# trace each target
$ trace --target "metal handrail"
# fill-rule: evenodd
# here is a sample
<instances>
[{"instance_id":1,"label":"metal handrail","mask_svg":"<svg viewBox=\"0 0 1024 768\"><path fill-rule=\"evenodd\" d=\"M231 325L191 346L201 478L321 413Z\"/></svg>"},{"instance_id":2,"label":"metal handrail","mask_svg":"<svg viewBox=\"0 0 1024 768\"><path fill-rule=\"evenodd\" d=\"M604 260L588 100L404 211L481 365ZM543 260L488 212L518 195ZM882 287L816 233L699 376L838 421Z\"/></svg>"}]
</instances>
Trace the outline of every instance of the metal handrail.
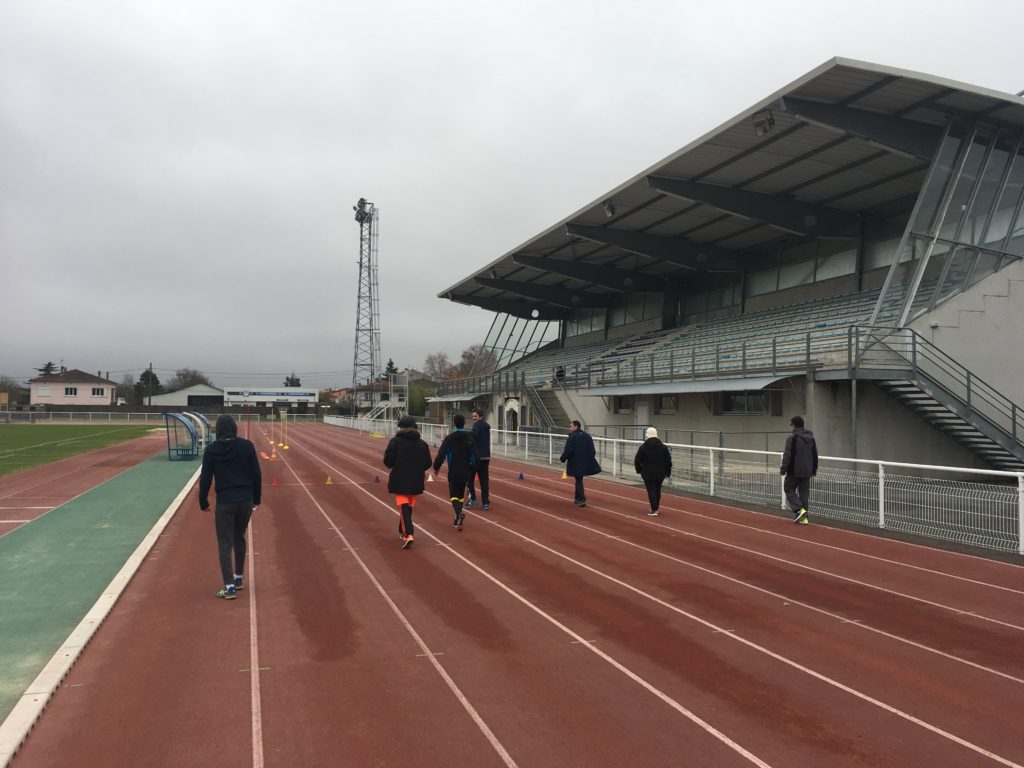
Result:
<instances>
[{"instance_id":1,"label":"metal handrail","mask_svg":"<svg viewBox=\"0 0 1024 768\"><path fill-rule=\"evenodd\" d=\"M854 365L861 369L866 361L873 367L880 368L893 367L893 361L907 367L911 381L923 377L934 386L940 388L959 405L964 415L974 415L982 418L1016 444L1024 446L1020 438L1024 435L1024 414L1019 406L974 373L910 328L853 326L852 330Z\"/></svg>"}]
</instances>

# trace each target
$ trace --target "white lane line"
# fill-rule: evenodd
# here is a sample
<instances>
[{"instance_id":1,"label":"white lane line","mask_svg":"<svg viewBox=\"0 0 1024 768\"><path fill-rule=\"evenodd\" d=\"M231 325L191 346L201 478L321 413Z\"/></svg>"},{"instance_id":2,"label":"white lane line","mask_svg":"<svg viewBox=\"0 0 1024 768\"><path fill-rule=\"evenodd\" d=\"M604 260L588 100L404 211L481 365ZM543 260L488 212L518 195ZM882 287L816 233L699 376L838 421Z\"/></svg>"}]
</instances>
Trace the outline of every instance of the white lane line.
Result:
<instances>
[{"instance_id":1,"label":"white lane line","mask_svg":"<svg viewBox=\"0 0 1024 768\"><path fill-rule=\"evenodd\" d=\"M830 577L913 601L921 603L963 616L970 616L977 619L1020 631L1024 631L1024 627L1016 625L983 615L893 590L885 587L872 584L752 549L669 525L656 519L645 517L641 519L635 516L592 504L588 507L637 523L657 526L671 532L719 545L759 557L773 560L821 575ZM530 486L530 491L564 501L565 497L541 490L534 486ZM772 533L794 541L801 541L787 536L740 524L730 524L759 532ZM350 456L351 460L372 468L370 464ZM607 494L625 500L630 500L625 497ZM329 444L320 443L330 448Z\"/></svg>"},{"instance_id":2,"label":"white lane line","mask_svg":"<svg viewBox=\"0 0 1024 768\"><path fill-rule=\"evenodd\" d=\"M609 581L727 637L816 679L849 694L998 763L1013 768L1024 768L1021 764L1012 761L917 717L779 654L767 648L712 623L625 582L577 560L538 541L500 525L488 518L478 517L584 570ZM459 553L449 548L450 552L507 590L503 585ZM314 454L313 457L334 471L340 471ZM443 497L428 492L429 496L443 503ZM584 645L598 654L604 656L592 646ZM379 504L383 502L373 497ZM363 489L358 489L372 496Z\"/></svg>"},{"instance_id":3,"label":"white lane line","mask_svg":"<svg viewBox=\"0 0 1024 768\"><path fill-rule=\"evenodd\" d=\"M260 679L260 675L256 594L255 557L250 557L247 569L250 611L250 646L252 742L253 768L263 768L264 764ZM249 549L255 555L254 523L250 517L249 534Z\"/></svg>"},{"instance_id":4,"label":"white lane line","mask_svg":"<svg viewBox=\"0 0 1024 768\"><path fill-rule=\"evenodd\" d=\"M749 530L758 534L765 534L813 547L836 551L892 565L998 590L1024 595L1024 590L975 579L948 572L920 566L817 541L805 539L736 521L727 520L678 507L663 505L662 509L681 513L720 524ZM938 554L969 558L996 566L1005 566L1009 568L1020 570L1021 566L1015 564L992 560L971 554L939 549L896 539L883 539L894 544L921 549ZM634 498L595 487L595 492L626 501L646 502L646 498ZM842 529L832 529L848 535L870 538L877 541L882 539L874 534ZM735 511L748 511L741 508L733 507L709 497L709 500L694 500L698 503L704 503L723 507ZM499 467L497 471L516 475L515 470L507 470ZM663 501L679 498L671 495L664 495ZM541 467L550 473L555 470ZM556 478L545 478L552 481Z\"/></svg>"},{"instance_id":5,"label":"white lane line","mask_svg":"<svg viewBox=\"0 0 1024 768\"><path fill-rule=\"evenodd\" d=\"M1024 768L1016 763L919 718L779 654L763 646L739 636L733 631L721 627L638 588L571 557L538 541L500 525L486 518L481 518L535 546L578 567L630 591L761 653L834 687L906 720L990 759L1012 768ZM439 497L429 494L440 501L444 501Z\"/></svg>"},{"instance_id":6,"label":"white lane line","mask_svg":"<svg viewBox=\"0 0 1024 768\"><path fill-rule=\"evenodd\" d=\"M428 660L501 759L508 768L517 768L515 761L468 699L440 663L422 638L352 546L348 539L337 526L313 495L308 486L301 480L289 461L284 460L285 465L322 515L327 521L395 615ZM424 530L417 525L418 532ZM372 495L360 488L365 493Z\"/></svg>"},{"instance_id":7,"label":"white lane line","mask_svg":"<svg viewBox=\"0 0 1024 768\"><path fill-rule=\"evenodd\" d=\"M783 601L785 605L796 605L847 624L854 624L859 627L887 638L993 675L1024 685L1024 679L889 632L865 623L860 619L853 619L796 599L729 575L680 558L607 533L579 522L563 518L559 516L510 499L502 499L503 503L511 504L529 511L586 531L684 566ZM480 518L491 524L516 536L523 535L489 518ZM968 616L975 615L964 612Z\"/></svg>"},{"instance_id":8,"label":"white lane line","mask_svg":"<svg viewBox=\"0 0 1024 768\"><path fill-rule=\"evenodd\" d=\"M589 502L588 507L629 520L648 524L682 535L704 541L811 572L934 607L960 615L971 616L980 620L1015 630L1024 632L1024 626L1014 624L991 617L951 606L870 583L767 553L675 527L655 519L646 518L642 521L635 516L615 511ZM532 491L546 496L562 499L563 497L532 487Z\"/></svg>"},{"instance_id":9,"label":"white lane line","mask_svg":"<svg viewBox=\"0 0 1024 768\"><path fill-rule=\"evenodd\" d=\"M590 651L750 762L760 768L772 768L762 760L725 734L613 658L599 649L592 643L550 615L451 547L447 547L444 551L448 551L515 599L572 638L583 647ZM429 650L360 558L353 552L356 559L409 631L414 636L425 652ZM396 515L401 514L390 505L377 497L316 455L309 455L335 471L356 489ZM481 728L487 727L437 661L431 656L431 660L468 711ZM516 764L487 728L485 733L510 767ZM304 483L303 488L326 519L331 520ZM437 537L418 525L416 530L440 543ZM349 545L341 530L336 532ZM298 475L292 467L286 464L298 480ZM438 500L442 497L428 494Z\"/></svg>"}]
</instances>

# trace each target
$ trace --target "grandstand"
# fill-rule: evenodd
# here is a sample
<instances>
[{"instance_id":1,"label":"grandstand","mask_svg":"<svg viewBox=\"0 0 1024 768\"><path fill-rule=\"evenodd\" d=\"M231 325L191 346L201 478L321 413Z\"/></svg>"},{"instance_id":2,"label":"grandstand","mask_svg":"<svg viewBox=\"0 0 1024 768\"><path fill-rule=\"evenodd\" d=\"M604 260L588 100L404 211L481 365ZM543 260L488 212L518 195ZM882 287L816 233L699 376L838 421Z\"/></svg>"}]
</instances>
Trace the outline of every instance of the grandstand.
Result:
<instances>
[{"instance_id":1,"label":"grandstand","mask_svg":"<svg viewBox=\"0 0 1024 768\"><path fill-rule=\"evenodd\" d=\"M439 402L484 407L497 427L509 425L513 403L517 426L551 431L578 417L587 425L760 433L785 431L789 415L804 414L824 454L979 468L1024 470L1024 361L1016 351L1015 331L1024 319L1019 292L1024 281L1024 99L984 88L863 62L834 58L441 292L440 297L496 312L481 359L492 364L439 393Z\"/></svg>"}]
</instances>

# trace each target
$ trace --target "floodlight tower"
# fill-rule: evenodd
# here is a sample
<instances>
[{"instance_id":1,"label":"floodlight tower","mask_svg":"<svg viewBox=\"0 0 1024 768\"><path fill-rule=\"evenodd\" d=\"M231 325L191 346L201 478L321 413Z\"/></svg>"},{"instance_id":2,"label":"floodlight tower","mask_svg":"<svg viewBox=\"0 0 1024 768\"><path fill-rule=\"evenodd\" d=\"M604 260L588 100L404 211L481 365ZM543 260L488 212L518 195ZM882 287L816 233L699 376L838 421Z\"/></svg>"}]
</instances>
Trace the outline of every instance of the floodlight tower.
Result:
<instances>
[{"instance_id":1,"label":"floodlight tower","mask_svg":"<svg viewBox=\"0 0 1024 768\"><path fill-rule=\"evenodd\" d=\"M378 293L377 246L379 223L379 210L363 197L353 207L360 234L358 293L354 351L352 401L354 406L358 389L359 384L376 382L380 374L380 343Z\"/></svg>"}]
</instances>

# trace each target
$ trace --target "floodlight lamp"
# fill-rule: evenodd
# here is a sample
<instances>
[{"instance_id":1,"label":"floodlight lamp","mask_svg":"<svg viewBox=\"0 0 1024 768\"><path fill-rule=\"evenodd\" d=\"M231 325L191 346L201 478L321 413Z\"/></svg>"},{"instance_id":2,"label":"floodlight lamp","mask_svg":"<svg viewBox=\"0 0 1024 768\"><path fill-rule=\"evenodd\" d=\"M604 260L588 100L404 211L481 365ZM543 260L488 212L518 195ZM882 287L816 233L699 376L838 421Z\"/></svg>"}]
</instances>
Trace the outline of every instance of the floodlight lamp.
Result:
<instances>
[{"instance_id":1,"label":"floodlight lamp","mask_svg":"<svg viewBox=\"0 0 1024 768\"><path fill-rule=\"evenodd\" d=\"M610 200L606 200L603 204L603 210L606 217L610 218L614 216L616 212L615 204Z\"/></svg>"},{"instance_id":2,"label":"floodlight lamp","mask_svg":"<svg viewBox=\"0 0 1024 768\"><path fill-rule=\"evenodd\" d=\"M771 133L775 125L775 120L771 109L764 109L755 113L752 117L752 121L755 133L758 137L765 136Z\"/></svg>"}]
</instances>

